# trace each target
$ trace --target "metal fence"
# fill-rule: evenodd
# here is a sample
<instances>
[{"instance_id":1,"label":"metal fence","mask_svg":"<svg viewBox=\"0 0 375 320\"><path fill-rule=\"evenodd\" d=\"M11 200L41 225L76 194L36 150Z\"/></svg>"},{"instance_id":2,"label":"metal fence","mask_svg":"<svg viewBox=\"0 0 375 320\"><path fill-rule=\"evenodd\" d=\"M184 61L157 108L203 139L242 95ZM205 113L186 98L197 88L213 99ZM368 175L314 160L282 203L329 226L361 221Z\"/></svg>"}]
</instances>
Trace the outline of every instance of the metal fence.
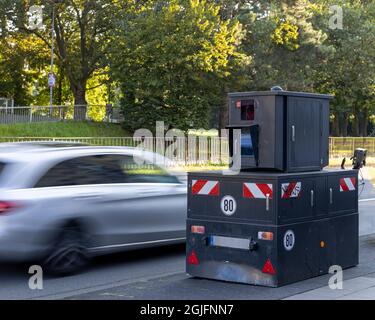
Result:
<instances>
[{"instance_id":1,"label":"metal fence","mask_svg":"<svg viewBox=\"0 0 375 320\"><path fill-rule=\"evenodd\" d=\"M357 148L362 148L367 149L367 155L371 157L375 157L375 137L330 137L330 156L333 157L343 157L341 156L349 157L353 155L353 151Z\"/></svg>"},{"instance_id":2,"label":"metal fence","mask_svg":"<svg viewBox=\"0 0 375 320\"><path fill-rule=\"evenodd\" d=\"M64 120L73 120L75 111L79 110L82 113L80 119L81 120L103 121L117 123L122 121L121 113L119 108L115 108L104 105L75 105L68 106L65 105L61 106L31 106L9 107L0 107L0 124L26 123L41 122L54 122Z\"/></svg>"},{"instance_id":3,"label":"metal fence","mask_svg":"<svg viewBox=\"0 0 375 320\"><path fill-rule=\"evenodd\" d=\"M204 164L213 165L224 165L228 164L229 145L227 137L189 136L186 138L145 138L123 137L60 137L56 138L46 137L0 137L0 142L28 142L37 141L44 142L48 141L76 143L80 143L89 145L112 146L121 146L138 147L165 155L176 163L184 165ZM354 149L359 147L368 149L368 157L375 157L375 138L342 138L330 137L330 157L350 157L353 153Z\"/></svg>"},{"instance_id":4,"label":"metal fence","mask_svg":"<svg viewBox=\"0 0 375 320\"><path fill-rule=\"evenodd\" d=\"M122 137L61 137L57 138L47 137L0 137L0 143L11 142L57 142L78 143L90 145L107 146L121 146L136 147L162 154L172 160L172 164L188 165L201 164L220 165L227 164L229 160L228 156L229 152L228 139L218 137L192 136L187 138L144 138Z\"/></svg>"}]
</instances>

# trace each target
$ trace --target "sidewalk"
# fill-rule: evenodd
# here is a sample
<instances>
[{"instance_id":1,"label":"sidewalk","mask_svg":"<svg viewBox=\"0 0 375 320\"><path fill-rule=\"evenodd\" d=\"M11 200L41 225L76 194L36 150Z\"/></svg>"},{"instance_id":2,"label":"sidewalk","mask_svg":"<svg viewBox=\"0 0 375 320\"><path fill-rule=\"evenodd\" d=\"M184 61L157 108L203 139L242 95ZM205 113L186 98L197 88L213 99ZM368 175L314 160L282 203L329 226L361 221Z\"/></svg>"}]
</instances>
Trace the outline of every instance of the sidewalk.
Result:
<instances>
[{"instance_id":1,"label":"sidewalk","mask_svg":"<svg viewBox=\"0 0 375 320\"><path fill-rule=\"evenodd\" d=\"M303 293L291 296L284 300L375 300L375 273L372 273L365 276L361 276L343 282L343 288L339 289L333 290L326 286L313 290L308 291Z\"/></svg>"},{"instance_id":2,"label":"sidewalk","mask_svg":"<svg viewBox=\"0 0 375 320\"><path fill-rule=\"evenodd\" d=\"M136 282L78 295L66 297L68 299L128 300L161 300L165 299L180 300L229 300L233 299L248 300L310 299L375 299L375 234L360 237L360 262L358 266L343 270L343 289L331 290L328 286L329 279L332 275L324 275L277 288L272 288L194 278L182 273L150 279L137 280ZM183 255L180 259L186 259Z\"/></svg>"}]
</instances>

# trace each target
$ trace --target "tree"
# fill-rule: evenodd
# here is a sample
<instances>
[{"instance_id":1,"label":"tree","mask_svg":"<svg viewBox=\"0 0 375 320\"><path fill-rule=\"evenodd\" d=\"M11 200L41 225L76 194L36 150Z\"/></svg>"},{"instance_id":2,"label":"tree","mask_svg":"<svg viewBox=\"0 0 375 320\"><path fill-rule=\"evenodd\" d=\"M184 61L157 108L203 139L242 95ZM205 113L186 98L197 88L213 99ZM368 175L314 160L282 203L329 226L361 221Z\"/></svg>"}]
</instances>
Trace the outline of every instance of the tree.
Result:
<instances>
[{"instance_id":1,"label":"tree","mask_svg":"<svg viewBox=\"0 0 375 320\"><path fill-rule=\"evenodd\" d=\"M140 128L154 129L155 121L163 120L171 127L187 130L195 127L207 127L212 109L221 103L220 98L221 80L228 76L229 67L231 59L236 59L236 45L240 36L240 28L237 22L223 21L220 16L218 6L205 0L173 0L168 2L158 1L152 1L134 11L132 15L121 28L111 57L113 78L119 81L123 94L123 107L126 128L132 130Z\"/></svg>"},{"instance_id":2,"label":"tree","mask_svg":"<svg viewBox=\"0 0 375 320\"><path fill-rule=\"evenodd\" d=\"M94 1L86 0L68 0L58 1L54 0L44 1L34 1L16 0L12 2L8 2L8 12L13 13L8 15L8 20L11 20L19 33L28 34L32 34L44 42L46 47L50 48L51 44L50 35L50 30L53 6L55 9L55 25L54 30L55 34L56 48L55 52L59 60L59 64L68 79L70 88L73 94L75 105L80 105L85 106L87 103L86 97L87 83L96 71L103 69L107 65L106 56L107 51L111 43L111 37L117 18L121 11L122 4L115 0L98 0ZM44 6L44 23L46 27L39 29L30 30L27 26L27 11L32 4ZM86 111L85 107L75 109L75 119L83 119ZM132 1L124 1L125 5Z\"/></svg>"},{"instance_id":3,"label":"tree","mask_svg":"<svg viewBox=\"0 0 375 320\"><path fill-rule=\"evenodd\" d=\"M279 85L288 90L295 90L310 91L314 90L313 78L315 70L315 66L324 50L323 43L325 36L323 32L313 26L311 6L309 0L296 0L292 1L253 1L250 10L244 12L239 18L246 31L246 37L242 44L242 50L249 56L253 57L252 63L248 69L248 88L252 90L266 90L275 85Z\"/></svg>"},{"instance_id":4,"label":"tree","mask_svg":"<svg viewBox=\"0 0 375 320\"><path fill-rule=\"evenodd\" d=\"M221 85L219 89L220 101L218 127L221 129L225 129L228 123L229 118L228 101L228 93L231 91L240 91L245 87L247 78L247 69L252 58L251 56L237 52L236 59L231 59L229 65L229 75L219 83ZM220 15L222 20L238 21L239 17L243 11L248 9L253 1L249 0L216 0L216 1L220 7ZM241 27L241 40L245 37ZM237 51L241 42L237 41Z\"/></svg>"},{"instance_id":5,"label":"tree","mask_svg":"<svg viewBox=\"0 0 375 320\"><path fill-rule=\"evenodd\" d=\"M33 94L34 86L45 74L46 64L48 61L49 54L47 49L42 41L33 35L27 35L20 33L17 29L9 28L6 17L10 13L5 6L0 6L0 14L2 18L0 30L0 96L13 98L18 105L26 105L34 103L38 100ZM37 98L43 99L43 94Z\"/></svg>"},{"instance_id":6,"label":"tree","mask_svg":"<svg viewBox=\"0 0 375 320\"><path fill-rule=\"evenodd\" d=\"M334 94L335 98L331 105L333 121L333 135L347 136L350 122L351 124L351 134L364 136L368 135L368 124L371 116L374 112L375 100L375 50L373 44L375 40L375 3L371 1L325 1L317 1L315 17L315 24L328 35L326 45L331 48L326 60L317 67L316 87L320 90ZM343 10L343 29L331 29L327 22L331 14L328 9L332 5L339 5Z\"/></svg>"}]
</instances>

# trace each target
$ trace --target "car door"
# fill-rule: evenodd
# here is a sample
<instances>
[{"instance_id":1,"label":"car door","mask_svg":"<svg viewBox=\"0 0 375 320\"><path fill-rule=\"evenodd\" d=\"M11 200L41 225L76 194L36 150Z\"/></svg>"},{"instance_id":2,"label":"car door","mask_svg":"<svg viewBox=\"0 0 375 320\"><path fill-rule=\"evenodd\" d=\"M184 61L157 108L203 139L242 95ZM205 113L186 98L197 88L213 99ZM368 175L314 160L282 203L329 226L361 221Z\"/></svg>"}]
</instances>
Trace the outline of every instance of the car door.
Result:
<instances>
[{"instance_id":1,"label":"car door","mask_svg":"<svg viewBox=\"0 0 375 320\"><path fill-rule=\"evenodd\" d=\"M91 247L99 250L120 247L126 244L133 245L138 243L157 242L174 239L179 239L185 237L186 203L186 189L184 184L180 183L176 177L170 175L161 168L148 163L140 165L134 161L133 157L119 154L96 154L98 155L83 156L65 160L55 165L44 174L33 188L49 196L41 202L44 210L48 207L53 208L53 214L49 215L54 221L75 218L83 219L90 225Z\"/></svg>"},{"instance_id":2,"label":"car door","mask_svg":"<svg viewBox=\"0 0 375 320\"><path fill-rule=\"evenodd\" d=\"M118 245L140 245L152 242L161 242L177 239L185 238L186 204L186 186L182 183L174 176L169 174L162 168L151 163L144 162L142 159L134 160L133 156L129 155L116 155L115 157L125 176L124 183L109 184L102 187L109 200L105 209L105 225L110 225L111 243Z\"/></svg>"},{"instance_id":3,"label":"car door","mask_svg":"<svg viewBox=\"0 0 375 320\"><path fill-rule=\"evenodd\" d=\"M97 246L103 244L112 244L111 229L112 231L111 223L106 221L106 214L108 209L108 205L112 200L111 190L106 187L109 183L120 182L124 182L123 174L119 168L115 168L105 159L105 155L85 155L62 160L49 167L45 172L41 172L30 190L32 191L35 210L45 215L44 221L51 226L58 226L70 220L78 220L86 226L91 237L91 246Z\"/></svg>"}]
</instances>

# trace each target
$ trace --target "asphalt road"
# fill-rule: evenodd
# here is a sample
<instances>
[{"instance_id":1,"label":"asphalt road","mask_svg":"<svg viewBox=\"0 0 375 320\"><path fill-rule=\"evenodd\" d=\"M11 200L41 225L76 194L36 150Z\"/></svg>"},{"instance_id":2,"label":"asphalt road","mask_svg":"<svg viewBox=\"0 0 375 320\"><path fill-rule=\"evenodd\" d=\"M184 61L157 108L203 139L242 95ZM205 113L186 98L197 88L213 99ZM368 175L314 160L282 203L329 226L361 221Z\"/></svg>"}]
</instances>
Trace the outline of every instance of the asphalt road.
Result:
<instances>
[{"instance_id":1,"label":"asphalt road","mask_svg":"<svg viewBox=\"0 0 375 320\"><path fill-rule=\"evenodd\" d=\"M44 277L43 286L43 290L30 290L28 284L30 276L28 272L30 265L0 265L0 299L34 299L38 298L47 299L60 299L97 290L101 290L115 286L128 284L140 281L145 281L162 276L171 275L184 272L184 245L180 245L161 248L142 250L100 257L95 259L86 271L76 275L60 278Z\"/></svg>"},{"instance_id":2,"label":"asphalt road","mask_svg":"<svg viewBox=\"0 0 375 320\"><path fill-rule=\"evenodd\" d=\"M185 273L185 259L184 246L180 245L118 254L97 258L85 272L77 275L61 278L51 278L44 276L43 290L30 290L28 284L30 275L28 273L29 265L0 265L0 299L134 299L213 299L220 298L225 299L282 298L320 286L327 281L326 276L311 279L292 285L282 291L278 289L269 289L237 284L227 284L216 281L190 279ZM375 272L375 242L364 235L369 234L375 234L375 189L367 183L361 193L360 211L361 259L361 266L348 270L348 276L354 276L360 273L370 274Z\"/></svg>"}]
</instances>

